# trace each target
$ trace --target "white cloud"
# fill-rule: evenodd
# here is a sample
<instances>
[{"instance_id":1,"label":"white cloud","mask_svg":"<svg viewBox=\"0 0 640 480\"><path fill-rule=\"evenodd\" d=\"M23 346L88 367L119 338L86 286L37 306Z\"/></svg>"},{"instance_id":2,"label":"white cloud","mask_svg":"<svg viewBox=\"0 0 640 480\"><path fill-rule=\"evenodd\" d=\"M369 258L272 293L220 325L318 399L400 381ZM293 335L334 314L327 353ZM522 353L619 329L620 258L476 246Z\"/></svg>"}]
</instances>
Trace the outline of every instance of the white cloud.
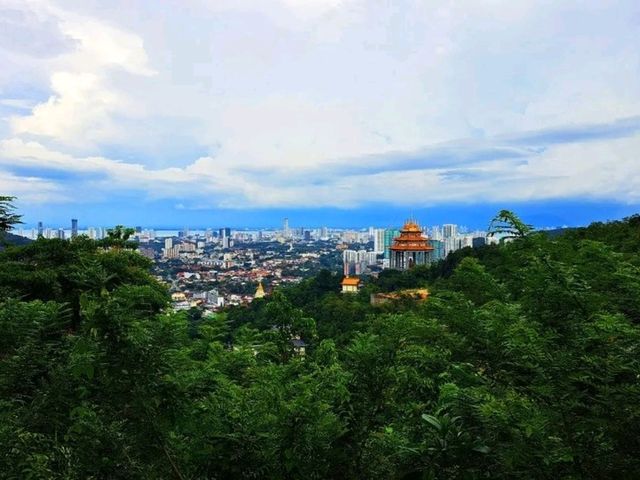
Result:
<instances>
[{"instance_id":1,"label":"white cloud","mask_svg":"<svg viewBox=\"0 0 640 480\"><path fill-rule=\"evenodd\" d=\"M14 196L19 198L21 202L28 203L62 203L70 201L72 199L65 194L64 190L54 182L41 178L30 176L21 176L0 170L0 190L5 195Z\"/></svg>"},{"instance_id":2,"label":"white cloud","mask_svg":"<svg viewBox=\"0 0 640 480\"><path fill-rule=\"evenodd\" d=\"M174 198L188 207L193 202L227 206L353 206L375 201L403 204L474 199L533 199L575 196L597 196L629 201L638 199L637 141L632 138L551 146L521 162L488 158L461 165L390 169L384 173L343 174L354 166L364 170L376 158L399 151L396 161L432 145L463 139L500 144L496 136L555 126L608 122L640 114L640 66L637 43L640 33L640 5L631 1L541 3L532 1L461 2L332 0L223 0L168 4L63 0L56 3L33 1L22 7L15 1L5 25L19 25L52 40L50 51L40 37L30 44L4 46L8 71L0 73L0 105L34 106L27 111L11 111L10 132L0 146L5 168L27 166L94 175L80 186L90 195L115 189L140 191L151 197ZM26 75L34 83L23 89L16 87Z\"/></svg>"},{"instance_id":3,"label":"white cloud","mask_svg":"<svg viewBox=\"0 0 640 480\"><path fill-rule=\"evenodd\" d=\"M51 150L36 142L26 142L17 138L0 141L0 164L7 168L14 166L44 171L53 170L84 175L87 179L79 189L85 199L119 191L138 192L149 198L168 198L181 199L183 204L227 208L266 207L309 207L326 206L344 208L358 207L374 201L394 205L424 206L451 202L482 201L544 200L561 197L607 199L628 202L640 201L640 172L637 166L639 162L640 135L628 137L594 140L588 144L569 143L521 151L530 153L524 158L519 157L499 159L484 158L482 152L488 145L469 148L465 142L449 146L442 154L462 152L469 158L450 167L439 163L407 169L350 173L339 164L332 165L321 183L316 182L318 170L299 168L262 173L243 169L231 169L213 157L203 157L182 168L151 169L143 165L118 161L102 157L80 158ZM49 182L48 189L57 192L63 188ZM501 139L492 139L489 143L501 148ZM415 155L409 152L396 157Z\"/></svg>"},{"instance_id":4,"label":"white cloud","mask_svg":"<svg viewBox=\"0 0 640 480\"><path fill-rule=\"evenodd\" d=\"M89 145L117 138L120 129L113 117L119 115L127 115L127 111L134 105L130 93L114 87L110 79L113 74L122 71L132 75L152 76L155 72L149 67L142 39L136 35L110 26L99 21L43 4L39 8L40 12L58 20L59 31L67 38L73 41L75 47L68 52L59 56L50 73L50 86L52 93L46 102L37 104L29 115L11 117L11 126L14 134L27 134L46 137L70 145Z\"/></svg>"}]
</instances>

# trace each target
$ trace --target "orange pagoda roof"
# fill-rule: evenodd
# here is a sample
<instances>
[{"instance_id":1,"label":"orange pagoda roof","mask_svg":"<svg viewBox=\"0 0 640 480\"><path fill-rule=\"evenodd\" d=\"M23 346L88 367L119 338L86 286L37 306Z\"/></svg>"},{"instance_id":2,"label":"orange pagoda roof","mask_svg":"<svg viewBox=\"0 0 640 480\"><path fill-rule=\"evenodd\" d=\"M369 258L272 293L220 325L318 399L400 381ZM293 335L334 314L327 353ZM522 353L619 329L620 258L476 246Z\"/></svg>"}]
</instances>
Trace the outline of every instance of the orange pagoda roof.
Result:
<instances>
[{"instance_id":1,"label":"orange pagoda roof","mask_svg":"<svg viewBox=\"0 0 640 480\"><path fill-rule=\"evenodd\" d=\"M394 239L393 244L390 248L393 251L431 251L434 249L429 243L428 239L424 236L420 227L414 220L408 220L404 225L400 231L400 235Z\"/></svg>"},{"instance_id":2,"label":"orange pagoda roof","mask_svg":"<svg viewBox=\"0 0 640 480\"><path fill-rule=\"evenodd\" d=\"M348 276L344 278L343 279L341 284L344 286L358 286L360 281L361 280L357 277L348 277Z\"/></svg>"}]
</instances>

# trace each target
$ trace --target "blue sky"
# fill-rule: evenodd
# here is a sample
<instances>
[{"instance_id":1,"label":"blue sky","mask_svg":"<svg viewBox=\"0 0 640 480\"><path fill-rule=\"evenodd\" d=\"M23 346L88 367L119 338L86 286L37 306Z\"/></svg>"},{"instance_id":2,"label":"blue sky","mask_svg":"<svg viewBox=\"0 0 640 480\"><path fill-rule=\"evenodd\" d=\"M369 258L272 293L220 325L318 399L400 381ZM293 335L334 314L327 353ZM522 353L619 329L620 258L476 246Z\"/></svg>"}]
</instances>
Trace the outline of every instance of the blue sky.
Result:
<instances>
[{"instance_id":1,"label":"blue sky","mask_svg":"<svg viewBox=\"0 0 640 480\"><path fill-rule=\"evenodd\" d=\"M101 1L97 0L1 0L0 13L0 193L15 195L26 222L64 225L74 216L84 225L137 224L153 226L277 226L285 215L296 225L368 226L398 224L411 213L425 224L454 222L482 228L497 210L511 207L536 226L573 225L622 217L640 210L640 3L632 1L552 1L282 0Z\"/></svg>"}]
</instances>

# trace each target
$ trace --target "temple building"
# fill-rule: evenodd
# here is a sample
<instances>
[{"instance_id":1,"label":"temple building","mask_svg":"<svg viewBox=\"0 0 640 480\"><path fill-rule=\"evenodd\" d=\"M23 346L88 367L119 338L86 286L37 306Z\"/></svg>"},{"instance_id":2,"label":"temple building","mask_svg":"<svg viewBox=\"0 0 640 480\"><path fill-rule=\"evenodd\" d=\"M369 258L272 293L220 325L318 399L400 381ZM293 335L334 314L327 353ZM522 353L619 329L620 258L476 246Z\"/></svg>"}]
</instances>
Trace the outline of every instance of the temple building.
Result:
<instances>
[{"instance_id":1,"label":"temple building","mask_svg":"<svg viewBox=\"0 0 640 480\"><path fill-rule=\"evenodd\" d=\"M342 289L342 293L357 293L359 288L360 281L359 277L351 277L347 276L343 278L341 283Z\"/></svg>"},{"instance_id":2,"label":"temple building","mask_svg":"<svg viewBox=\"0 0 640 480\"><path fill-rule=\"evenodd\" d=\"M408 220L404 225L400 231L400 235L394 238L392 246L390 248L390 268L402 270L406 270L411 268L416 265L426 265L430 263L431 259L431 253L434 249L429 243L428 239L424 236L421 229L417 223L412 220Z\"/></svg>"}]
</instances>

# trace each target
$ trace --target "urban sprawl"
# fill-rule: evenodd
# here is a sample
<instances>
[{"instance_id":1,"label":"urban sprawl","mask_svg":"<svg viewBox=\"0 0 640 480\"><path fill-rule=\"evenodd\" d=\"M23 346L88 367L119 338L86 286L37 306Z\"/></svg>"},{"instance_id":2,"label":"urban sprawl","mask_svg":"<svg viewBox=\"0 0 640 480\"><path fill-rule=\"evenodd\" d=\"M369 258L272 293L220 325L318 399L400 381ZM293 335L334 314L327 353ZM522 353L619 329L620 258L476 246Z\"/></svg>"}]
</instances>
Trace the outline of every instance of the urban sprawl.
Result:
<instances>
[{"instance_id":1,"label":"urban sprawl","mask_svg":"<svg viewBox=\"0 0 640 480\"><path fill-rule=\"evenodd\" d=\"M406 269L418 264L428 264L442 259L450 252L466 247L475 247L498 241L483 231L469 231L453 223L423 229L416 221L408 220L402 228L335 229L326 227L311 229L290 227L286 218L281 229L237 230L226 228L195 230L165 230L136 227L131 239L139 243L138 252L154 262L153 271L157 278L169 286L174 308L178 310L197 308L205 313L217 311L228 305L242 305L264 296L279 285L296 283L315 274L322 269L341 270L346 278L358 278L362 276L375 276L382 270L388 268ZM90 227L80 231L77 219L72 219L70 229L45 227L41 221L36 228L16 232L31 239L39 237L65 239L85 235L92 239L99 240L107 236L109 229L102 227Z\"/></svg>"}]
</instances>

